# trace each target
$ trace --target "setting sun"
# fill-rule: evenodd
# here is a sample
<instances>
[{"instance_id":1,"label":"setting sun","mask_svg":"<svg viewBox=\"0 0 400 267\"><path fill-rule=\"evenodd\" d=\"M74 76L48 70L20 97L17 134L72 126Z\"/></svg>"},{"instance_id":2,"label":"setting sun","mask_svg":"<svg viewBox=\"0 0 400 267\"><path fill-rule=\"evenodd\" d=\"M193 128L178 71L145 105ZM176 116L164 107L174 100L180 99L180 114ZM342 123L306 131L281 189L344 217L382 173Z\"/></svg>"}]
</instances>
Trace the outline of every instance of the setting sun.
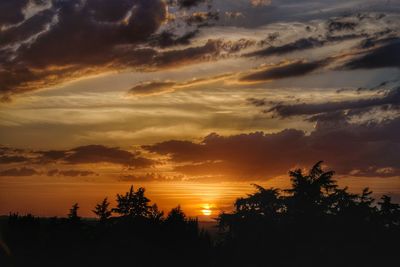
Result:
<instances>
[{"instance_id":1,"label":"setting sun","mask_svg":"<svg viewBox=\"0 0 400 267\"><path fill-rule=\"evenodd\" d=\"M203 207L203 209L201 211L204 216L208 216L212 215L212 211L210 206L209 204L205 204Z\"/></svg>"}]
</instances>

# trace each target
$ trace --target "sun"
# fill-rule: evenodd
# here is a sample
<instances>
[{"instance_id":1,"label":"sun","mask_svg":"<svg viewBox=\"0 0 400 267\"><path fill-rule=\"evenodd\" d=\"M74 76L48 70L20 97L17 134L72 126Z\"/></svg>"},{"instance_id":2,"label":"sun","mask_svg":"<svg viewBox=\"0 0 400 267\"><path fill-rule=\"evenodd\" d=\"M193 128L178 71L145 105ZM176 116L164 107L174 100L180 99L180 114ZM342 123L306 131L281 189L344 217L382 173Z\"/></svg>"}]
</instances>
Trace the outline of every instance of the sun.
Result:
<instances>
[{"instance_id":1,"label":"sun","mask_svg":"<svg viewBox=\"0 0 400 267\"><path fill-rule=\"evenodd\" d=\"M210 206L209 204L205 204L203 207L203 209L201 211L204 216L208 216L212 215L212 211Z\"/></svg>"}]
</instances>

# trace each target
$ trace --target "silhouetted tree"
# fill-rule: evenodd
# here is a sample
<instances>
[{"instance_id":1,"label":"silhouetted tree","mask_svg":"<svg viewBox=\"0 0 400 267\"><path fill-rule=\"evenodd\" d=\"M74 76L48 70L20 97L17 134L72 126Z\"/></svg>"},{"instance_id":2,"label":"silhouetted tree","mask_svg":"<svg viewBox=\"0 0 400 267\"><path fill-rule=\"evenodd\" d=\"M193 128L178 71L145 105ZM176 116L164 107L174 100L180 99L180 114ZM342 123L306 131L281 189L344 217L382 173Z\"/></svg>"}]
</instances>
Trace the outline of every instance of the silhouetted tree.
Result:
<instances>
[{"instance_id":1,"label":"silhouetted tree","mask_svg":"<svg viewBox=\"0 0 400 267\"><path fill-rule=\"evenodd\" d=\"M110 203L109 203L107 198L104 198L104 200L96 205L94 210L93 211L94 214L96 214L101 222L103 222L107 220L112 215L112 211L109 208Z\"/></svg>"},{"instance_id":2,"label":"silhouetted tree","mask_svg":"<svg viewBox=\"0 0 400 267\"><path fill-rule=\"evenodd\" d=\"M282 190L254 185L256 192L235 200L234 211L220 214L218 218L221 231L214 236L212 241L207 233L199 230L198 220L186 216L180 206L172 209L165 218L155 203L151 207L142 187L135 191L132 186L127 193L117 196L117 207L113 210L122 216L110 219L110 223L102 224L80 219L78 215L79 204L73 204L67 218L41 218L30 215L21 216L11 213L5 225L0 217L1 242L11 249L12 266L53 266L56 262L59 267L82 266L125 266L132 265L132 258L126 256L135 251L135 266L219 266L223 267L272 266L288 267L295 266L361 266L366 267L391 266L398 261L398 241L400 237L400 205L391 202L390 196L383 196L376 206L371 192L367 187L359 194L349 192L347 188L339 188L332 178L333 172L323 172L320 161L306 173L296 169L290 173L292 183L290 189ZM93 211L102 221L107 220L111 214L109 201L105 198L102 202L98 203ZM11 266L2 263L0 249L0 266Z\"/></svg>"},{"instance_id":3,"label":"silhouetted tree","mask_svg":"<svg viewBox=\"0 0 400 267\"><path fill-rule=\"evenodd\" d=\"M391 197L387 196L388 195L383 195L381 199L382 201L378 203L380 207L379 213L382 221L382 224L386 227L395 227L395 226L399 227L400 225L400 205L396 203L392 203L391 201Z\"/></svg>"},{"instance_id":4,"label":"silhouetted tree","mask_svg":"<svg viewBox=\"0 0 400 267\"><path fill-rule=\"evenodd\" d=\"M357 205L356 204L357 209L354 209L353 214L354 216L358 216L358 218L364 221L367 220L371 220L374 215L376 211L376 207L371 206L375 200L371 197L372 193L373 192L368 189L370 188L364 188L361 194L360 196L359 194Z\"/></svg>"},{"instance_id":5,"label":"silhouetted tree","mask_svg":"<svg viewBox=\"0 0 400 267\"><path fill-rule=\"evenodd\" d=\"M81 218L78 215L78 211L79 207L78 203L75 203L71 208L68 215L68 219L72 222L79 222Z\"/></svg>"},{"instance_id":6,"label":"silhouetted tree","mask_svg":"<svg viewBox=\"0 0 400 267\"><path fill-rule=\"evenodd\" d=\"M164 213L164 212L159 210L157 204L153 204L148 210L148 215L149 219L151 219L155 221L161 221L163 219Z\"/></svg>"},{"instance_id":7,"label":"silhouetted tree","mask_svg":"<svg viewBox=\"0 0 400 267\"><path fill-rule=\"evenodd\" d=\"M371 192L367 187L359 194L348 192L348 188L339 188L333 178L333 171L324 171L321 166L322 162L318 162L306 173L299 169L289 172L291 179L291 187L282 193L277 189L266 189L256 185L256 192L243 198L238 198L234 204L234 211L229 213L221 213L217 219L221 230L222 238L217 266L321 266L322 261L326 263L327 255L334 255L325 266L382 266L391 262L395 257L394 247L400 235L400 219L399 215L400 207L396 204L391 203L390 198L385 196L379 204L381 209L375 208ZM368 258L363 256L369 254Z\"/></svg>"},{"instance_id":8,"label":"silhouetted tree","mask_svg":"<svg viewBox=\"0 0 400 267\"><path fill-rule=\"evenodd\" d=\"M134 218L141 217L147 217L149 213L150 206L147 204L151 201L144 195L146 189L140 188L135 192L132 185L128 193L127 191L124 195L117 194L117 207L112 210L122 216Z\"/></svg>"},{"instance_id":9,"label":"silhouetted tree","mask_svg":"<svg viewBox=\"0 0 400 267\"><path fill-rule=\"evenodd\" d=\"M329 200L329 196L337 187L336 182L332 178L334 171L323 171L321 165L323 161L319 161L309 171L308 175L304 175L301 169L297 169L289 172L292 184L292 188L285 190L291 196L287 198L288 212L296 216L302 216L306 217L314 215L320 215L327 211L328 206L325 204Z\"/></svg>"},{"instance_id":10,"label":"silhouetted tree","mask_svg":"<svg viewBox=\"0 0 400 267\"><path fill-rule=\"evenodd\" d=\"M256 193L248 195L248 198L241 198L237 199L234 205L236 213L240 214L240 216L245 217L251 214L256 215L254 214L267 217L274 218L277 214L283 208L283 204L279 196L279 190L274 188L266 189L259 185L253 184L253 186L257 189Z\"/></svg>"},{"instance_id":11,"label":"silhouetted tree","mask_svg":"<svg viewBox=\"0 0 400 267\"><path fill-rule=\"evenodd\" d=\"M356 204L356 199L357 201L358 196L357 194L349 193L348 191L348 187L346 187L342 189L340 188L336 188L333 193L328 196L327 200L327 204L329 207L328 214L329 214L337 216L345 216L350 215Z\"/></svg>"},{"instance_id":12,"label":"silhouetted tree","mask_svg":"<svg viewBox=\"0 0 400 267\"><path fill-rule=\"evenodd\" d=\"M260 185L253 184L257 191L256 193L250 194L245 198L238 198L234 204L235 209L233 213L221 213L217 219L219 228L222 230L228 228L230 233L239 230L243 230L245 224L249 224L254 225L254 223L267 222L271 223L277 221L279 218L279 213L284 212L284 204L279 194L279 190L274 188L266 189Z\"/></svg>"},{"instance_id":13,"label":"silhouetted tree","mask_svg":"<svg viewBox=\"0 0 400 267\"><path fill-rule=\"evenodd\" d=\"M168 214L166 220L167 223L182 224L186 222L187 220L185 213L182 210L179 204L178 206L172 209Z\"/></svg>"}]
</instances>

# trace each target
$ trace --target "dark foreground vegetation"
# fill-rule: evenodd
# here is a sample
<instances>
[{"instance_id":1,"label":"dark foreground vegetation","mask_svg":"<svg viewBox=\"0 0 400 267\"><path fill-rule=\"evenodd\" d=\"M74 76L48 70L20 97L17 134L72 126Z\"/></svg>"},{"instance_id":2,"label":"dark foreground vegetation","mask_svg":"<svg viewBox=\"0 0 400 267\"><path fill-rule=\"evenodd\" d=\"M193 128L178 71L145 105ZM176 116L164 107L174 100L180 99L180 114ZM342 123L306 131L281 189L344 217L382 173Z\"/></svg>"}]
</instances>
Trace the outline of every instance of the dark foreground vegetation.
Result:
<instances>
[{"instance_id":1,"label":"dark foreground vegetation","mask_svg":"<svg viewBox=\"0 0 400 267\"><path fill-rule=\"evenodd\" d=\"M349 193L346 188L339 188L332 178L333 172L324 172L318 162L306 175L300 170L290 171L292 186L289 190L268 189L255 185L256 192L244 198L236 199L234 212L220 214L217 220L220 234L211 238L206 232L199 230L198 222L194 219L187 218L179 206L171 211L165 216L158 209L156 205L150 206L142 187L135 191L131 188L126 194L117 196L117 207L111 208L106 198L93 209L99 220L83 220L78 216L79 204L73 205L67 218L42 218L12 214L2 223L1 256L0 266L399 266L400 215L400 207L387 196L375 201L371 197L371 193L367 188L359 194Z\"/></svg>"}]
</instances>

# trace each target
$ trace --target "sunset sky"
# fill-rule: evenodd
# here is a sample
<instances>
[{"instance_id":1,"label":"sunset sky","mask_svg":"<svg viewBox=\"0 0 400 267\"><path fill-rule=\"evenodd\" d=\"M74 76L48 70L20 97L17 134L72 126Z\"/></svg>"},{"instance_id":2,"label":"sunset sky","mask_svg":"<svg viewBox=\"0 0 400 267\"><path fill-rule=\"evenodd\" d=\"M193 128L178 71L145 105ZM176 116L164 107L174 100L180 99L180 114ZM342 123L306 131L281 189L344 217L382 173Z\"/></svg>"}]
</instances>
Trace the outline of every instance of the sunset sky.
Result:
<instances>
[{"instance_id":1,"label":"sunset sky","mask_svg":"<svg viewBox=\"0 0 400 267\"><path fill-rule=\"evenodd\" d=\"M400 0L82 0L0 0L0 214L7 214L11 211L46 216L64 216L73 203L79 202L82 216L93 216L91 209L106 196L113 201L115 194L127 191L130 185L146 187L149 198L165 210L180 204L188 214L205 220L223 210L229 210L235 198L252 192L252 183L282 188L289 184L288 169L307 168L322 159L326 168L335 170L339 184L358 191L368 186L379 195L388 194L400 201Z\"/></svg>"}]
</instances>

